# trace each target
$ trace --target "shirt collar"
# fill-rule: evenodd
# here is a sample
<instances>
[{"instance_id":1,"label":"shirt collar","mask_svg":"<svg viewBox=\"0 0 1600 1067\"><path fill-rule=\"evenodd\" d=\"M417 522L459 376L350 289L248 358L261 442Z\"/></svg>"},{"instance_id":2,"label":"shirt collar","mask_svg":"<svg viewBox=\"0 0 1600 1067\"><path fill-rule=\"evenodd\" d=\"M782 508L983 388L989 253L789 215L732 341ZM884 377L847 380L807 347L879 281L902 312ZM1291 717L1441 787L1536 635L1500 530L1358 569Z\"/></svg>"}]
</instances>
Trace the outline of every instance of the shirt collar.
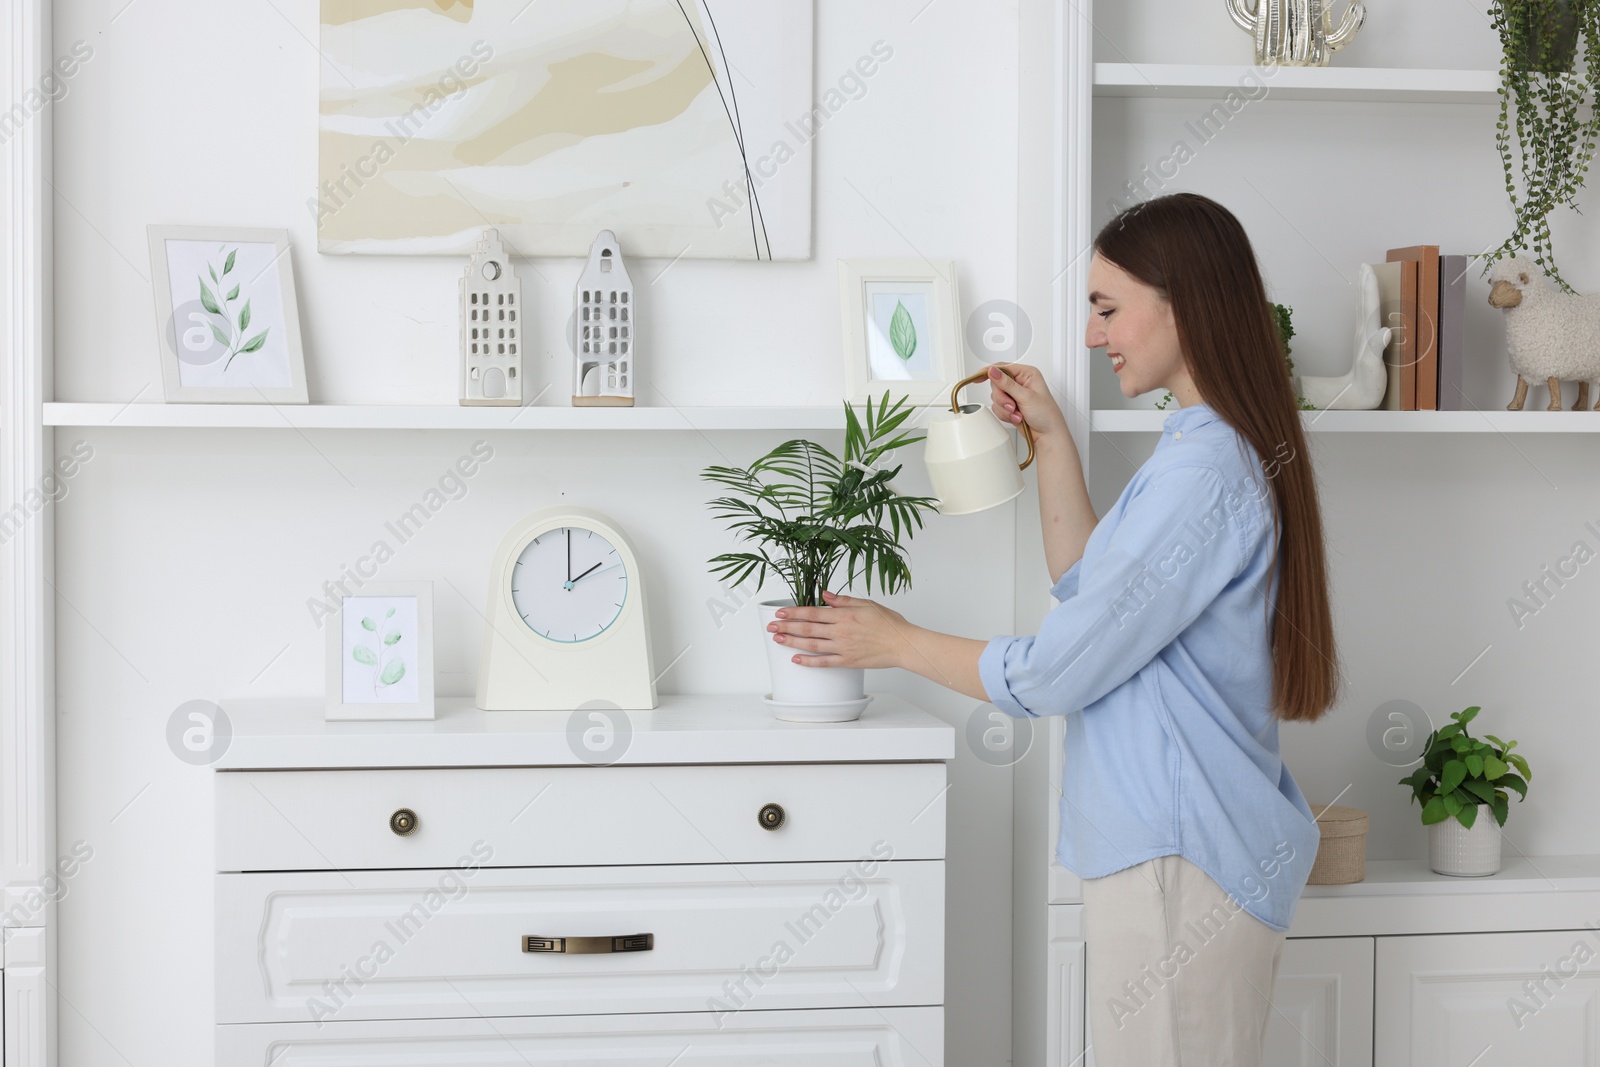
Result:
<instances>
[{"instance_id":1,"label":"shirt collar","mask_svg":"<svg viewBox=\"0 0 1600 1067\"><path fill-rule=\"evenodd\" d=\"M1163 432L1168 433L1176 431L1187 432L1220 418L1208 404L1197 403L1182 407L1166 416L1163 422Z\"/></svg>"}]
</instances>

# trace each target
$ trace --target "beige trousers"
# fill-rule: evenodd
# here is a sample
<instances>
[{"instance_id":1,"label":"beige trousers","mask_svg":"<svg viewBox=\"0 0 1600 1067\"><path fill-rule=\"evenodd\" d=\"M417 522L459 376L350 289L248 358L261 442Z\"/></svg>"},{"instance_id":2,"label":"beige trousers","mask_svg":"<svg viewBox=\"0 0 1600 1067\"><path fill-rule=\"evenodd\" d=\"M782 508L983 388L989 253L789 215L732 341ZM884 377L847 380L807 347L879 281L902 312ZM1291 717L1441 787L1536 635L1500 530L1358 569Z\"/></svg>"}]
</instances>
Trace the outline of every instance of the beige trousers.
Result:
<instances>
[{"instance_id":1,"label":"beige trousers","mask_svg":"<svg viewBox=\"0 0 1600 1067\"><path fill-rule=\"evenodd\" d=\"M1089 1060L1096 1067L1258 1067L1269 1014L1270 1002L1285 936L1244 911L1210 876L1181 856L1169 855L1145 861L1105 877L1083 880Z\"/></svg>"}]
</instances>

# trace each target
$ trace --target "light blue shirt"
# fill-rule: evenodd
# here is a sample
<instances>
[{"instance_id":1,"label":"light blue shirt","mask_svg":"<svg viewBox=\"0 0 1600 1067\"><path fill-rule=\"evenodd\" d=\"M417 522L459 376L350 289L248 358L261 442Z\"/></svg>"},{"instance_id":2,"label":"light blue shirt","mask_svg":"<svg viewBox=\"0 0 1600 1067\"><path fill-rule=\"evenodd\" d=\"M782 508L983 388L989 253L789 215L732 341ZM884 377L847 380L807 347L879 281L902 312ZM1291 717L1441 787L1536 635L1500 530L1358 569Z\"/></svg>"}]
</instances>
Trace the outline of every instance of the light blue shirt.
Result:
<instances>
[{"instance_id":1,"label":"light blue shirt","mask_svg":"<svg viewBox=\"0 0 1600 1067\"><path fill-rule=\"evenodd\" d=\"M1178 853L1203 870L1249 913L1276 930L1288 930L1321 836L1308 805L1279 753L1278 721L1270 710L1272 675L1268 605L1275 602L1276 573L1270 484L1253 447L1206 404L1194 404L1167 415L1158 445L1093 531L1080 558L1051 589L1057 601L1034 636L993 636L978 660L981 680L992 704L1012 717L1066 716L1057 860L1081 878L1100 877L1152 858Z\"/></svg>"}]
</instances>

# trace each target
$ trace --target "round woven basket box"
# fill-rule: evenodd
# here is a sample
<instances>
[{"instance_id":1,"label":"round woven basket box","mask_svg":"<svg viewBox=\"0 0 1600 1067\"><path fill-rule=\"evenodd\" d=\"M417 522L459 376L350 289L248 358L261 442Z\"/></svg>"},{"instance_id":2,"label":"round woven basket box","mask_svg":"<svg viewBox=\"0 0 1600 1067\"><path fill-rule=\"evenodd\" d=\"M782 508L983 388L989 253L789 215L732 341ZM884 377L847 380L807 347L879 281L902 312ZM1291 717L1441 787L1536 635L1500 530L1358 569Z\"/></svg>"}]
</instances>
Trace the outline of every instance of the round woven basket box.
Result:
<instances>
[{"instance_id":1,"label":"round woven basket box","mask_svg":"<svg viewBox=\"0 0 1600 1067\"><path fill-rule=\"evenodd\" d=\"M1368 815L1359 809L1334 805L1309 804L1320 831L1320 841L1317 854L1308 878L1308 884L1325 885L1358 882L1364 879L1365 839L1368 827Z\"/></svg>"}]
</instances>

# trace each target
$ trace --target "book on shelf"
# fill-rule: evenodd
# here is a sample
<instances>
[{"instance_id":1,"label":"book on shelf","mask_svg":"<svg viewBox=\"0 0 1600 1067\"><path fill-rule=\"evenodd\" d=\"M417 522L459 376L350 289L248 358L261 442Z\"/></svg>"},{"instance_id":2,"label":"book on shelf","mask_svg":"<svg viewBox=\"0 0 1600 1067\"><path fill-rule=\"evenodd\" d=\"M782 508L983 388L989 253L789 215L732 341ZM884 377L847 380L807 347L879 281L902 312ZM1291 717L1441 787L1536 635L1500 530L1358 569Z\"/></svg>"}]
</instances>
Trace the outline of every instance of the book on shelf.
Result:
<instances>
[{"instance_id":1,"label":"book on shelf","mask_svg":"<svg viewBox=\"0 0 1600 1067\"><path fill-rule=\"evenodd\" d=\"M1468 259L1467 255L1441 255L1440 260L1438 355L1438 410L1466 410L1463 392L1462 369L1464 364L1465 296Z\"/></svg>"},{"instance_id":2,"label":"book on shelf","mask_svg":"<svg viewBox=\"0 0 1600 1067\"><path fill-rule=\"evenodd\" d=\"M1435 410L1438 406L1438 334L1440 275L1439 245L1417 245L1386 250L1386 261L1416 264L1409 272L1415 281L1402 281L1402 295L1408 377L1402 377L1402 410Z\"/></svg>"}]
</instances>

